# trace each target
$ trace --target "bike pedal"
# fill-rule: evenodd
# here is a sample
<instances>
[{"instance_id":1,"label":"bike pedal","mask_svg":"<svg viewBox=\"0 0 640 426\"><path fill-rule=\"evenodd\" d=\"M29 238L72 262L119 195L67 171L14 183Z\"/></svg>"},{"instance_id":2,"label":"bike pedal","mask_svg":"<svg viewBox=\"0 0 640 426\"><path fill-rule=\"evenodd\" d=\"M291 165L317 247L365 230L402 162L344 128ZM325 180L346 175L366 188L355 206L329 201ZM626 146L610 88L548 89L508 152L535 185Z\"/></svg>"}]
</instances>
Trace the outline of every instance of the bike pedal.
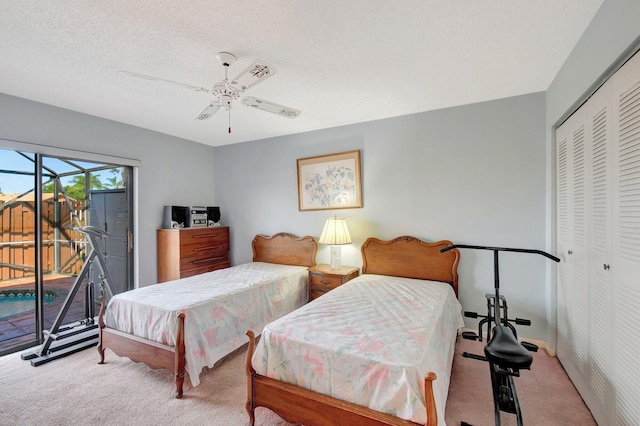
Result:
<instances>
[{"instance_id":1,"label":"bike pedal","mask_svg":"<svg viewBox=\"0 0 640 426\"><path fill-rule=\"evenodd\" d=\"M484 356L470 353L466 352L463 352L462 355L463 357L483 361L487 361L487 358Z\"/></svg>"},{"instance_id":2,"label":"bike pedal","mask_svg":"<svg viewBox=\"0 0 640 426\"><path fill-rule=\"evenodd\" d=\"M462 336L464 339L471 340L478 340L478 337L476 333L475 332L465 331L467 332L462 332Z\"/></svg>"},{"instance_id":3,"label":"bike pedal","mask_svg":"<svg viewBox=\"0 0 640 426\"><path fill-rule=\"evenodd\" d=\"M532 352L537 352L539 347L536 345L532 343L524 341L522 341L521 344L524 347L528 350Z\"/></svg>"}]
</instances>

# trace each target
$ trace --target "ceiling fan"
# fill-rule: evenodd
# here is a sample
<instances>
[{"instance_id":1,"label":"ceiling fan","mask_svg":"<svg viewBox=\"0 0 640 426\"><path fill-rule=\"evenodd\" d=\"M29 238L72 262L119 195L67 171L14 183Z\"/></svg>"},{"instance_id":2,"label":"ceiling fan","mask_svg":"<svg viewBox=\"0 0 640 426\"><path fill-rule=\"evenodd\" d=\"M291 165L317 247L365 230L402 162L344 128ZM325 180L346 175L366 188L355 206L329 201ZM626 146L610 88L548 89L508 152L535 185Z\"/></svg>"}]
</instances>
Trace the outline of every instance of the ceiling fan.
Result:
<instances>
[{"instance_id":1,"label":"ceiling fan","mask_svg":"<svg viewBox=\"0 0 640 426\"><path fill-rule=\"evenodd\" d=\"M288 118L295 118L302 114L299 110L251 96L241 96L245 91L275 74L276 70L271 66L263 61L257 60L231 80L228 77L228 68L236 61L236 57L228 52L220 52L215 56L224 68L225 74L224 80L214 84L212 89L200 87L165 79L127 71L120 71L128 75L149 80L164 82L200 92L205 92L213 94L214 100L198 114L194 118L194 120L206 120L210 118L221 108L230 114L232 102L240 100L243 105L269 112ZM231 133L230 125L227 133Z\"/></svg>"}]
</instances>

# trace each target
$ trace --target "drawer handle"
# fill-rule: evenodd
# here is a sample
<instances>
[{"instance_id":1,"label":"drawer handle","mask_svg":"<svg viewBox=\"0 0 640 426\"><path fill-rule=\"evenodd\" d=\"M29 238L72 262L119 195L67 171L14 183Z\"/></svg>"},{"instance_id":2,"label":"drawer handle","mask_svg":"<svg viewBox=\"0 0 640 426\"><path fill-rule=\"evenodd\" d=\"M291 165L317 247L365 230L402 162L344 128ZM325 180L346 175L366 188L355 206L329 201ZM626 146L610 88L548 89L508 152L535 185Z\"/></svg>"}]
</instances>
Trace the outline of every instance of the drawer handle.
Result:
<instances>
[{"instance_id":1,"label":"drawer handle","mask_svg":"<svg viewBox=\"0 0 640 426\"><path fill-rule=\"evenodd\" d=\"M204 263L208 262L220 260L225 258L224 256L220 256L218 257L210 258L194 261L191 263L194 264Z\"/></svg>"},{"instance_id":2,"label":"drawer handle","mask_svg":"<svg viewBox=\"0 0 640 426\"><path fill-rule=\"evenodd\" d=\"M195 252L208 250L215 249L219 248L219 246L209 246L205 247L195 248L192 250Z\"/></svg>"},{"instance_id":3,"label":"drawer handle","mask_svg":"<svg viewBox=\"0 0 640 426\"><path fill-rule=\"evenodd\" d=\"M321 279L320 282L322 284L330 284L331 282L331 281L323 279Z\"/></svg>"}]
</instances>

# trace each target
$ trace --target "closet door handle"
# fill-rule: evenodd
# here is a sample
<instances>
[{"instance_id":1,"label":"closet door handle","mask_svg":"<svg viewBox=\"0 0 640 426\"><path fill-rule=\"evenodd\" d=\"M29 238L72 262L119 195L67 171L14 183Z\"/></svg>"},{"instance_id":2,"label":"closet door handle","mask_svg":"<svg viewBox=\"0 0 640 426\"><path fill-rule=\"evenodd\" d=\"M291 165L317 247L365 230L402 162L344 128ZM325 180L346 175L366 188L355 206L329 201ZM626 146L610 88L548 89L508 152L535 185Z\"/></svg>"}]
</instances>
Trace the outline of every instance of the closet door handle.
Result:
<instances>
[{"instance_id":1,"label":"closet door handle","mask_svg":"<svg viewBox=\"0 0 640 426\"><path fill-rule=\"evenodd\" d=\"M604 270L608 270L610 269L610 265L608 264L604 264L603 266Z\"/></svg>"},{"instance_id":2,"label":"closet door handle","mask_svg":"<svg viewBox=\"0 0 640 426\"><path fill-rule=\"evenodd\" d=\"M568 252L568 255L572 255L573 253L573 251L572 250L568 250L567 254Z\"/></svg>"}]
</instances>

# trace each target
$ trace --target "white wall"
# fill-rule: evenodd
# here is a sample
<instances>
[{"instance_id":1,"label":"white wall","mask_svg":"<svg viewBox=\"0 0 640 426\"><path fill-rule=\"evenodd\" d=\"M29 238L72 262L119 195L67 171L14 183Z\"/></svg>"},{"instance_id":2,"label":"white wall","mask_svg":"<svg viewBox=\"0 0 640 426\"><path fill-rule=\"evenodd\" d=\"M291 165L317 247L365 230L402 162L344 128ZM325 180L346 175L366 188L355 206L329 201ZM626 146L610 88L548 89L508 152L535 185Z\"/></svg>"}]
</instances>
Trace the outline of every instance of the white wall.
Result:
<instances>
[{"instance_id":1,"label":"white wall","mask_svg":"<svg viewBox=\"0 0 640 426\"><path fill-rule=\"evenodd\" d=\"M318 238L326 218L337 214L347 219L354 244L343 248L343 264L361 266L360 245L369 236L388 239L403 235L412 235L425 240L449 239L458 243L525 248L543 249L545 241L545 95L540 93L529 95L289 136L215 148L216 199L222 210L223 222L231 226L232 262L236 264L251 260L250 242L256 233L272 234L283 231ZM363 193L363 209L298 212L296 158L361 149ZM546 329L545 261L542 256L501 254L502 284L512 315L532 319L534 326L520 330L522 336L541 339ZM486 311L485 293L493 290L493 253L465 250L460 266L460 300L466 310ZM320 245L318 263L329 263L329 249ZM470 320L467 325L475 327L477 322Z\"/></svg>"},{"instance_id":2,"label":"white wall","mask_svg":"<svg viewBox=\"0 0 640 426\"><path fill-rule=\"evenodd\" d=\"M612 71L640 42L640 0L606 0L559 71L547 91L546 115L547 173L547 206L546 210L547 232L547 249L555 250L555 221L555 142L554 138L555 126L571 112L591 94L604 77ZM547 270L547 297L549 301L547 309L547 322L553 325L547 332L545 339L555 347L556 337L556 276L555 267Z\"/></svg>"},{"instance_id":3,"label":"white wall","mask_svg":"<svg viewBox=\"0 0 640 426\"><path fill-rule=\"evenodd\" d=\"M48 146L83 151L89 160L92 153L137 159L141 162L138 174L138 237L136 242L139 256L139 285L144 286L157 282L156 241L156 229L162 226L163 205L214 205L215 200L213 186L215 179L213 169L214 151L211 147L158 133L6 95L0 93L0 148L4 148L2 139L34 144L32 152L40 152Z\"/></svg>"}]
</instances>

